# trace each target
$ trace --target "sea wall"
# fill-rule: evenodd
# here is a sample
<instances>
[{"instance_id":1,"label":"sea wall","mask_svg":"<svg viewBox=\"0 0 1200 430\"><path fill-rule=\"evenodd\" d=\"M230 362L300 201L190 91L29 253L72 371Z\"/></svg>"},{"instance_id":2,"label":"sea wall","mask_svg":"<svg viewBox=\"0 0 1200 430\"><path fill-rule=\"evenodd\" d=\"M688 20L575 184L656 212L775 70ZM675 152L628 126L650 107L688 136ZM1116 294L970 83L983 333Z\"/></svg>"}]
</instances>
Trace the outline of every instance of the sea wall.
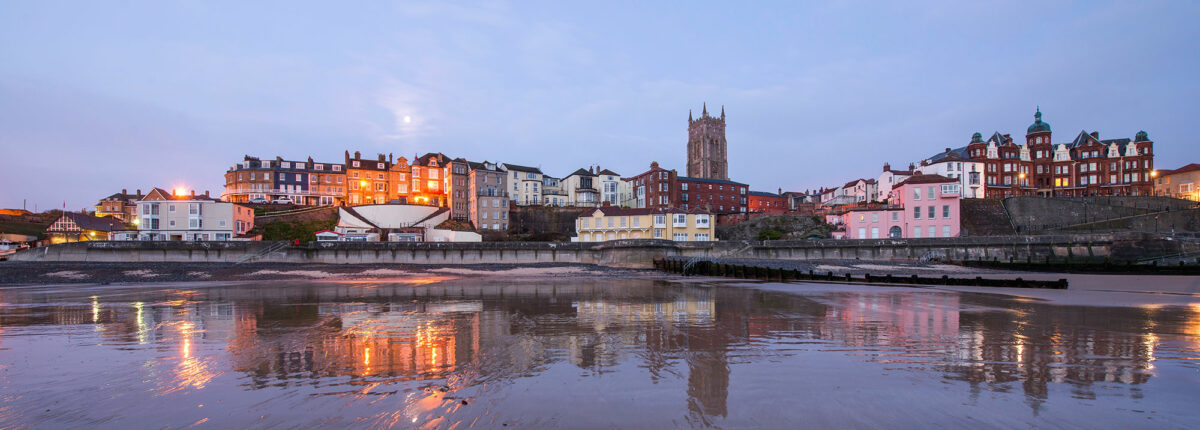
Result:
<instances>
[{"instance_id":1,"label":"sea wall","mask_svg":"<svg viewBox=\"0 0 1200 430\"><path fill-rule=\"evenodd\" d=\"M909 261L1016 260L1055 258L1071 258L1129 260L1181 252L1177 242L1142 234L1097 235L1021 236L905 239L682 242L655 240L627 240L591 243L518 242L440 243L384 243L316 242L303 246L292 246L284 242L78 242L32 249L12 255L13 261L82 262L219 262L223 263L262 262L349 264L382 263L445 265L492 263L509 264L542 263L575 263L634 268L652 268L653 260L669 257L735 257L809 260L822 259L903 260Z\"/></svg>"}]
</instances>

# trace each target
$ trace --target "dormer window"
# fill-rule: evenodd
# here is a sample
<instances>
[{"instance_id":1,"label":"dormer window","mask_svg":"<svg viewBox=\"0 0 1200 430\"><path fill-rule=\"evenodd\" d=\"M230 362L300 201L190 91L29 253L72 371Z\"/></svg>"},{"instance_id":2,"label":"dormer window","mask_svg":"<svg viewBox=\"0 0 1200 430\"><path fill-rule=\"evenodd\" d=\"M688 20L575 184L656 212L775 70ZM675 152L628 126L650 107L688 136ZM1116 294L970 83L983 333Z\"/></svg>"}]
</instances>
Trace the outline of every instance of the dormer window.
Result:
<instances>
[{"instance_id":1,"label":"dormer window","mask_svg":"<svg viewBox=\"0 0 1200 430\"><path fill-rule=\"evenodd\" d=\"M360 163L358 160L354 160L353 162L352 160L352 167L358 168L359 166L360 168Z\"/></svg>"},{"instance_id":2,"label":"dormer window","mask_svg":"<svg viewBox=\"0 0 1200 430\"><path fill-rule=\"evenodd\" d=\"M377 168L380 169L384 169L384 163L380 162L381 163L377 163Z\"/></svg>"}]
</instances>

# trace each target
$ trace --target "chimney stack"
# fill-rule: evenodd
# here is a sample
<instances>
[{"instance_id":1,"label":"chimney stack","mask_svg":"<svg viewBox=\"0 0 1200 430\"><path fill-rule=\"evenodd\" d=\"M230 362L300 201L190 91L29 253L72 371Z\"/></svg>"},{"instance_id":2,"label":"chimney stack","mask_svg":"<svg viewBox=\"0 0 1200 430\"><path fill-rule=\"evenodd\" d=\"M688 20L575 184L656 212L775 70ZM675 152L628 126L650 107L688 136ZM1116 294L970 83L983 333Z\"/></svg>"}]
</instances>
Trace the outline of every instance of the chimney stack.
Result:
<instances>
[{"instance_id":1,"label":"chimney stack","mask_svg":"<svg viewBox=\"0 0 1200 430\"><path fill-rule=\"evenodd\" d=\"M195 197L196 193L194 189L193 189L189 191L191 192L190 193L191 197Z\"/></svg>"},{"instance_id":2,"label":"chimney stack","mask_svg":"<svg viewBox=\"0 0 1200 430\"><path fill-rule=\"evenodd\" d=\"M915 170L915 165L912 163L909 164L909 169L910 171Z\"/></svg>"},{"instance_id":3,"label":"chimney stack","mask_svg":"<svg viewBox=\"0 0 1200 430\"><path fill-rule=\"evenodd\" d=\"M883 165L883 171L886 172L890 170L890 163L885 162Z\"/></svg>"},{"instance_id":4,"label":"chimney stack","mask_svg":"<svg viewBox=\"0 0 1200 430\"><path fill-rule=\"evenodd\" d=\"M949 147L945 148L945 152L947 153L951 152L951 148L947 148Z\"/></svg>"},{"instance_id":5,"label":"chimney stack","mask_svg":"<svg viewBox=\"0 0 1200 430\"><path fill-rule=\"evenodd\" d=\"M360 151L355 151L354 154L354 159L358 160L361 159L361 155Z\"/></svg>"},{"instance_id":6,"label":"chimney stack","mask_svg":"<svg viewBox=\"0 0 1200 430\"><path fill-rule=\"evenodd\" d=\"M1098 131L1094 131L1090 133L1090 136L1094 139L1098 139L1099 138Z\"/></svg>"},{"instance_id":7,"label":"chimney stack","mask_svg":"<svg viewBox=\"0 0 1200 430\"><path fill-rule=\"evenodd\" d=\"M206 198L210 197L210 193L209 190L205 190L204 195Z\"/></svg>"},{"instance_id":8,"label":"chimney stack","mask_svg":"<svg viewBox=\"0 0 1200 430\"><path fill-rule=\"evenodd\" d=\"M125 195L123 194L128 194L126 189L122 189L122 194Z\"/></svg>"},{"instance_id":9,"label":"chimney stack","mask_svg":"<svg viewBox=\"0 0 1200 430\"><path fill-rule=\"evenodd\" d=\"M313 164L313 159L310 155L307 159L308 164Z\"/></svg>"},{"instance_id":10,"label":"chimney stack","mask_svg":"<svg viewBox=\"0 0 1200 430\"><path fill-rule=\"evenodd\" d=\"M136 192L138 195L142 195L142 193L140 189L137 189Z\"/></svg>"}]
</instances>

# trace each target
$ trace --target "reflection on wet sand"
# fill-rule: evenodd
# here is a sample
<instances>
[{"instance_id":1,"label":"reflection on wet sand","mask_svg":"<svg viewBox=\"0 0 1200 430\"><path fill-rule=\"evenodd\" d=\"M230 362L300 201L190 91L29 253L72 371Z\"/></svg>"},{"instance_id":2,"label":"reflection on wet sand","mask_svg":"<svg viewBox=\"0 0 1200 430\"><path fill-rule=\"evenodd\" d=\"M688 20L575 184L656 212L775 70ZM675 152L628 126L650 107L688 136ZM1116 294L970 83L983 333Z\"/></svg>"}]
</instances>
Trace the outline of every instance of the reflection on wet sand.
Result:
<instances>
[{"instance_id":1,"label":"reflection on wet sand","mask_svg":"<svg viewBox=\"0 0 1200 430\"><path fill-rule=\"evenodd\" d=\"M979 402L983 393L1009 394L1017 390L1035 417L1046 404L1056 402L1054 387L1064 387L1073 399L1141 399L1161 362L1195 368L1200 330L1200 304L1187 308L1095 308L1055 306L997 296L926 290L855 290L807 295L711 286L686 286L642 280L623 280L618 283L583 282L512 285L449 282L429 285L299 284L202 288L188 291L111 288L76 294L69 289L11 289L0 292L0 366L36 375L40 368L13 360L22 354L11 340L31 336L67 339L35 348L58 348L54 353L85 356L96 347L126 352L126 379L153 382L150 394L159 399L183 398L190 393L271 390L276 393L305 393L308 402L350 402L363 411L357 423L369 426L493 426L503 410L470 407L472 401L498 401L487 396L528 377L553 390L565 390L553 370L565 363L581 370L583 380L647 378L662 391L680 383L686 400L674 410L656 411L695 426L716 425L741 413L731 404L740 366L776 366L779 372L802 373L816 356L833 357L848 370L868 366L937 377L961 385L961 396ZM65 392L89 388L81 382L38 394L45 398L15 398L0 410L0 427L61 422L62 417L41 412L36 405ZM0 374L0 386L20 393L32 379L14 377L16 371ZM233 413L255 418L242 424L280 424L250 408ZM114 408L98 398L85 400L75 415L89 416L89 408ZM289 417L287 423L329 423L315 410L310 417ZM552 411L561 420L571 419L572 411ZM188 425L166 417L162 425ZM773 401L788 403L786 393ZM93 422L83 418L66 424Z\"/></svg>"}]
</instances>

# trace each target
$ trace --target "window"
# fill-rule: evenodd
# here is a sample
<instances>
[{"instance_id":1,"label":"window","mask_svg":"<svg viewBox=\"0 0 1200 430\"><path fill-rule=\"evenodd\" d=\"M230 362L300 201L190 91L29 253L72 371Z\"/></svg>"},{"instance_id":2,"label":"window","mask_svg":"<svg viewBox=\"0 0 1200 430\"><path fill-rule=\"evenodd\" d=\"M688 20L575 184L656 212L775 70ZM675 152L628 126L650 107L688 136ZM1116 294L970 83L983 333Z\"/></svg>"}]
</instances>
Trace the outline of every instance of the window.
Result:
<instances>
[{"instance_id":1,"label":"window","mask_svg":"<svg viewBox=\"0 0 1200 430\"><path fill-rule=\"evenodd\" d=\"M698 241L709 241L709 235L705 233L697 233L695 236L695 240Z\"/></svg>"},{"instance_id":2,"label":"window","mask_svg":"<svg viewBox=\"0 0 1200 430\"><path fill-rule=\"evenodd\" d=\"M892 221L897 222L898 222L899 211L893 211L892 214Z\"/></svg>"},{"instance_id":3,"label":"window","mask_svg":"<svg viewBox=\"0 0 1200 430\"><path fill-rule=\"evenodd\" d=\"M879 237L879 228L877 227L872 227L871 230L871 234L870 238L874 239L878 239Z\"/></svg>"},{"instance_id":4,"label":"window","mask_svg":"<svg viewBox=\"0 0 1200 430\"><path fill-rule=\"evenodd\" d=\"M169 204L168 207L168 212L173 213L175 212L175 205L173 204Z\"/></svg>"},{"instance_id":5,"label":"window","mask_svg":"<svg viewBox=\"0 0 1200 430\"><path fill-rule=\"evenodd\" d=\"M607 227L612 228L614 225L613 217L607 217Z\"/></svg>"},{"instance_id":6,"label":"window","mask_svg":"<svg viewBox=\"0 0 1200 430\"><path fill-rule=\"evenodd\" d=\"M913 233L912 237L915 238L920 238L922 235L922 229L920 226L916 226L914 227L913 228Z\"/></svg>"},{"instance_id":7,"label":"window","mask_svg":"<svg viewBox=\"0 0 1200 430\"><path fill-rule=\"evenodd\" d=\"M929 219L935 219L936 217L936 207L934 206L928 206L927 217Z\"/></svg>"},{"instance_id":8,"label":"window","mask_svg":"<svg viewBox=\"0 0 1200 430\"><path fill-rule=\"evenodd\" d=\"M948 205L943 205L943 218L947 219L950 218L950 206Z\"/></svg>"},{"instance_id":9,"label":"window","mask_svg":"<svg viewBox=\"0 0 1200 430\"><path fill-rule=\"evenodd\" d=\"M681 189L684 191L688 191L688 182L687 184L686 182L681 184Z\"/></svg>"},{"instance_id":10,"label":"window","mask_svg":"<svg viewBox=\"0 0 1200 430\"><path fill-rule=\"evenodd\" d=\"M662 214L657 214L655 215L654 216L654 226L657 227L665 227L666 221L665 223L666 216ZM661 235L657 236L655 237L661 237Z\"/></svg>"},{"instance_id":11,"label":"window","mask_svg":"<svg viewBox=\"0 0 1200 430\"><path fill-rule=\"evenodd\" d=\"M945 237L950 237L951 235L951 227L948 225L944 225L942 228L942 236Z\"/></svg>"},{"instance_id":12,"label":"window","mask_svg":"<svg viewBox=\"0 0 1200 430\"><path fill-rule=\"evenodd\" d=\"M696 227L707 228L709 225L710 217L706 214L699 214L695 215Z\"/></svg>"},{"instance_id":13,"label":"window","mask_svg":"<svg viewBox=\"0 0 1200 430\"><path fill-rule=\"evenodd\" d=\"M921 200L921 189L922 188L914 186L916 187L913 187L913 199L916 200Z\"/></svg>"},{"instance_id":14,"label":"window","mask_svg":"<svg viewBox=\"0 0 1200 430\"><path fill-rule=\"evenodd\" d=\"M686 214L673 214L673 227L686 227L687 225L686 218Z\"/></svg>"},{"instance_id":15,"label":"window","mask_svg":"<svg viewBox=\"0 0 1200 430\"><path fill-rule=\"evenodd\" d=\"M916 219L921 219L921 207L917 206L914 206L913 209L914 210L913 214L913 218Z\"/></svg>"},{"instance_id":16,"label":"window","mask_svg":"<svg viewBox=\"0 0 1200 430\"><path fill-rule=\"evenodd\" d=\"M659 229L655 229L654 232L654 238L658 239L662 239L663 237L663 230Z\"/></svg>"},{"instance_id":17,"label":"window","mask_svg":"<svg viewBox=\"0 0 1200 430\"><path fill-rule=\"evenodd\" d=\"M685 233L674 233L673 238L674 241L687 241L687 234Z\"/></svg>"},{"instance_id":18,"label":"window","mask_svg":"<svg viewBox=\"0 0 1200 430\"><path fill-rule=\"evenodd\" d=\"M332 168L333 171L338 172L342 171L342 165L333 165Z\"/></svg>"},{"instance_id":19,"label":"window","mask_svg":"<svg viewBox=\"0 0 1200 430\"><path fill-rule=\"evenodd\" d=\"M632 226L636 228L639 227L640 227L640 217L634 217L632 222Z\"/></svg>"},{"instance_id":20,"label":"window","mask_svg":"<svg viewBox=\"0 0 1200 430\"><path fill-rule=\"evenodd\" d=\"M877 222L879 221L877 212L873 212L872 215L872 223Z\"/></svg>"}]
</instances>

